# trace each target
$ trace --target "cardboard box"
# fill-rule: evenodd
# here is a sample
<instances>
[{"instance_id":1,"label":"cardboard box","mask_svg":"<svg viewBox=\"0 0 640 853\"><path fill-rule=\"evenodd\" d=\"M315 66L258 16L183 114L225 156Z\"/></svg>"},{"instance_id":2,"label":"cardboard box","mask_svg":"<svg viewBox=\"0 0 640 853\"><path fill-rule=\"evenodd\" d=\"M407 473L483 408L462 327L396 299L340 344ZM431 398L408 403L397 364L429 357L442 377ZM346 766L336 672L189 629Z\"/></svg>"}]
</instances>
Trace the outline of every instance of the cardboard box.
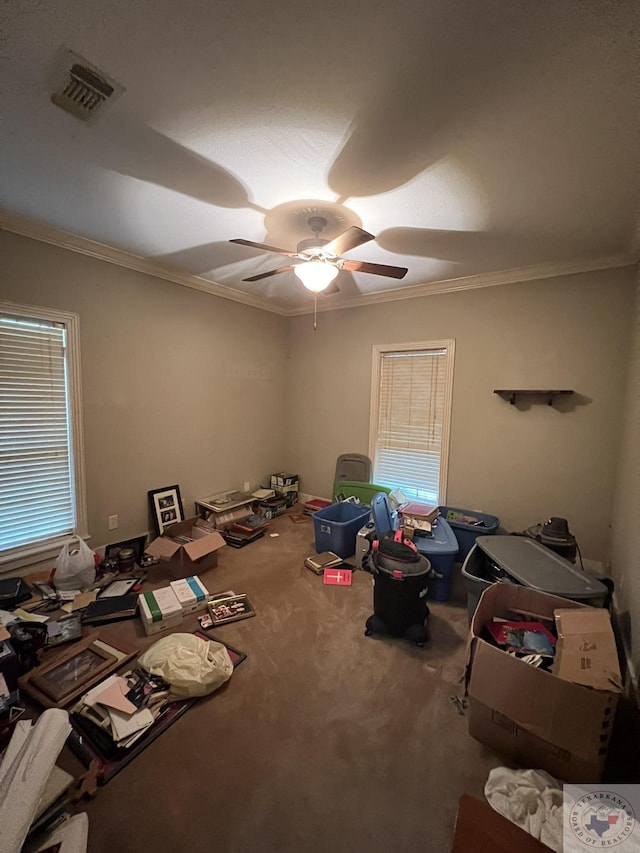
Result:
<instances>
[{"instance_id":1,"label":"cardboard box","mask_svg":"<svg viewBox=\"0 0 640 853\"><path fill-rule=\"evenodd\" d=\"M208 591L197 575L170 582L170 586L178 599L185 615L206 609L207 605Z\"/></svg>"},{"instance_id":2,"label":"cardboard box","mask_svg":"<svg viewBox=\"0 0 640 853\"><path fill-rule=\"evenodd\" d=\"M280 490L286 487L298 486L299 479L299 475L291 475L280 472L272 475L270 484L272 489L276 490Z\"/></svg>"},{"instance_id":3,"label":"cardboard box","mask_svg":"<svg viewBox=\"0 0 640 853\"><path fill-rule=\"evenodd\" d=\"M160 588L139 595L139 609L146 635L152 635L163 632L175 627L181 623L183 616L183 608L171 586Z\"/></svg>"},{"instance_id":4,"label":"cardboard box","mask_svg":"<svg viewBox=\"0 0 640 853\"><path fill-rule=\"evenodd\" d=\"M524 767L543 768L562 781L587 783L599 781L603 770L620 688L612 685L604 691L573 682L574 669L571 663L573 640L569 645L567 659L563 648L553 666L563 670L564 677L537 668L511 655L484 639L483 627L494 617L513 618L518 615L540 621L551 628L557 611L563 624L571 626L571 638L578 633L589 641L593 608L519 585L497 583L484 590L474 614L470 630L466 683L469 699L469 734ZM607 657L606 668L617 668L617 654L614 661ZM597 620L598 632L604 630L600 616ZM566 618L563 614L571 610L576 614Z\"/></svg>"},{"instance_id":5,"label":"cardboard box","mask_svg":"<svg viewBox=\"0 0 640 853\"><path fill-rule=\"evenodd\" d=\"M555 675L566 680L601 690L622 691L623 687L616 646L609 613L606 609L592 609L588 612L572 610L556 610L555 619L558 638L553 671Z\"/></svg>"},{"instance_id":6,"label":"cardboard box","mask_svg":"<svg viewBox=\"0 0 640 853\"><path fill-rule=\"evenodd\" d=\"M165 528L163 535L158 537L147 546L146 552L159 559L168 562L171 573L177 578L193 575L217 565L217 551L226 544L220 533L210 529L202 519L195 517ZM176 541L174 537L184 537L191 541Z\"/></svg>"}]
</instances>

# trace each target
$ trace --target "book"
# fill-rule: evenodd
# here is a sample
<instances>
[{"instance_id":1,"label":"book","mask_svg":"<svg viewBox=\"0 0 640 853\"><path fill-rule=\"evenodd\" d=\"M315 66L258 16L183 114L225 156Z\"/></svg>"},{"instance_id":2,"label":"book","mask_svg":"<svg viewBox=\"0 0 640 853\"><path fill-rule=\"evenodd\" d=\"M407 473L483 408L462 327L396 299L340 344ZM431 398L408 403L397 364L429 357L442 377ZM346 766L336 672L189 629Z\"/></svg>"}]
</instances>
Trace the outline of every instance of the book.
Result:
<instances>
[{"instance_id":1,"label":"book","mask_svg":"<svg viewBox=\"0 0 640 853\"><path fill-rule=\"evenodd\" d=\"M235 531L241 531L250 533L268 526L264 517L254 514L249 514L237 520L231 525L230 530Z\"/></svg>"},{"instance_id":2,"label":"book","mask_svg":"<svg viewBox=\"0 0 640 853\"><path fill-rule=\"evenodd\" d=\"M314 498L307 501L303 504L303 512L308 515L311 515L319 509L323 509L331 505L330 501L318 498Z\"/></svg>"},{"instance_id":3,"label":"book","mask_svg":"<svg viewBox=\"0 0 640 853\"><path fill-rule=\"evenodd\" d=\"M323 574L325 568L336 566L342 562L342 558L331 551L326 552L308 557L304 560L304 565L316 574L321 575Z\"/></svg>"},{"instance_id":4,"label":"book","mask_svg":"<svg viewBox=\"0 0 640 853\"><path fill-rule=\"evenodd\" d=\"M438 506L428 504L416 501L410 501L410 502L398 508L398 510L403 516L432 522L440 515Z\"/></svg>"},{"instance_id":5,"label":"book","mask_svg":"<svg viewBox=\"0 0 640 853\"><path fill-rule=\"evenodd\" d=\"M231 547L240 548L264 536L265 530L264 528L251 533L229 530L225 531L221 531L221 534L227 544L231 546Z\"/></svg>"},{"instance_id":6,"label":"book","mask_svg":"<svg viewBox=\"0 0 640 853\"><path fill-rule=\"evenodd\" d=\"M500 620L487 622L485 626L491 636L499 646L506 650L523 654L535 654L553 658L555 652L556 638L542 623L535 621L529 621L525 622L517 621Z\"/></svg>"},{"instance_id":7,"label":"book","mask_svg":"<svg viewBox=\"0 0 640 853\"><path fill-rule=\"evenodd\" d=\"M328 568L323 571L323 583L331 585L351 585L352 581L352 570L340 568Z\"/></svg>"},{"instance_id":8,"label":"book","mask_svg":"<svg viewBox=\"0 0 640 853\"><path fill-rule=\"evenodd\" d=\"M122 596L101 598L97 599L89 604L84 611L82 618L83 623L90 624L99 624L133 617L136 615L138 607L138 595L134 594L120 595Z\"/></svg>"}]
</instances>

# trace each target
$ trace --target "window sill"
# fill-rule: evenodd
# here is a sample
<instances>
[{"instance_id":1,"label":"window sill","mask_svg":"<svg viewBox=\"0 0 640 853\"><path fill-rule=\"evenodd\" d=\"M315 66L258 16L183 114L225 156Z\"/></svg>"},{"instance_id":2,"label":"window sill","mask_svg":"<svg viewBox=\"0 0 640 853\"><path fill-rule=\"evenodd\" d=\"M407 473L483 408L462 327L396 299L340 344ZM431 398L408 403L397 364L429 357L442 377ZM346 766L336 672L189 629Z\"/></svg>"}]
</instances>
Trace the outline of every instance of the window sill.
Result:
<instances>
[{"instance_id":1,"label":"window sill","mask_svg":"<svg viewBox=\"0 0 640 853\"><path fill-rule=\"evenodd\" d=\"M57 557L64 544L72 537L67 535L39 543L19 547L6 552L0 556L0 575L33 567L44 562L49 563ZM87 542L91 536L87 533L83 533L80 537Z\"/></svg>"}]
</instances>

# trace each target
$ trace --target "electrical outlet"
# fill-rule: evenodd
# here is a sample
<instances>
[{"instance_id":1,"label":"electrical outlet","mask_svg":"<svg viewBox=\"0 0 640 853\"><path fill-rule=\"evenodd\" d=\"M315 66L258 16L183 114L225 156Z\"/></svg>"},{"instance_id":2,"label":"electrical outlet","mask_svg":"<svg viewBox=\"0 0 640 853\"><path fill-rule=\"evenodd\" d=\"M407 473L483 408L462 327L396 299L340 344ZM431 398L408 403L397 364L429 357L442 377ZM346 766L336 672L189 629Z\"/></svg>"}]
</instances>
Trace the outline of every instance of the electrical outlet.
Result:
<instances>
[{"instance_id":1,"label":"electrical outlet","mask_svg":"<svg viewBox=\"0 0 640 853\"><path fill-rule=\"evenodd\" d=\"M108 516L108 530L114 530L118 528L118 524L119 522L117 514Z\"/></svg>"},{"instance_id":2,"label":"electrical outlet","mask_svg":"<svg viewBox=\"0 0 640 853\"><path fill-rule=\"evenodd\" d=\"M245 481L244 484L244 492L249 492L250 490L250 483L249 481Z\"/></svg>"}]
</instances>

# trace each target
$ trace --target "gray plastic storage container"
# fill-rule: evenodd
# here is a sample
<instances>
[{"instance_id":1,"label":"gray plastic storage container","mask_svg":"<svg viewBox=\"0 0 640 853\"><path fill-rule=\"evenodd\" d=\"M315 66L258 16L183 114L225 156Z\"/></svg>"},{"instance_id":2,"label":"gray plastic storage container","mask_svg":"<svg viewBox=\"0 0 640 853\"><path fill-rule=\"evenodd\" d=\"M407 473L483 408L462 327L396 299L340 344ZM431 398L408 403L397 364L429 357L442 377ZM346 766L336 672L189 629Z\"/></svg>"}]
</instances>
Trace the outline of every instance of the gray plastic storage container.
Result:
<instances>
[{"instance_id":1,"label":"gray plastic storage container","mask_svg":"<svg viewBox=\"0 0 640 853\"><path fill-rule=\"evenodd\" d=\"M579 570L567 560L528 537L504 535L479 536L461 568L467 591L467 605L470 620L484 589L498 580L524 585L536 590L598 607L603 606L608 594L608 588L598 580Z\"/></svg>"}]
</instances>

